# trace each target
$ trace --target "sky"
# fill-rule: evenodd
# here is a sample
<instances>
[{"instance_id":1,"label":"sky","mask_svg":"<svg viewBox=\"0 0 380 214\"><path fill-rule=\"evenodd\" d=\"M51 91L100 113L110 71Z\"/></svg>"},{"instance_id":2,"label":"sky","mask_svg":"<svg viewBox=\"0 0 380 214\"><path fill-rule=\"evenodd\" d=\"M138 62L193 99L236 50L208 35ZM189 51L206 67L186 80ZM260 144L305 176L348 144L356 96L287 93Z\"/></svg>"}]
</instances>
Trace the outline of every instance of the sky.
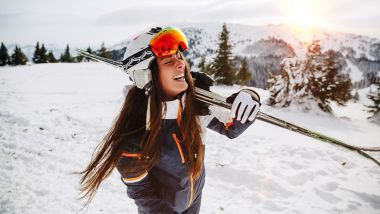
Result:
<instances>
[{"instance_id":1,"label":"sky","mask_svg":"<svg viewBox=\"0 0 380 214\"><path fill-rule=\"evenodd\" d=\"M63 1L49 0L0 0L0 40L6 43L33 44L37 41L45 43L65 44L69 43L76 46L87 45L98 45L103 42L107 45L116 44L144 30L154 26L171 25L176 23L221 22L244 24L256 26L271 24L284 24L302 27L316 27L335 31L359 34L380 38L380 15L378 11L380 0L261 0L193 0L189 1L177 0L137 0L133 1L121 0L67 0Z\"/></svg>"}]
</instances>

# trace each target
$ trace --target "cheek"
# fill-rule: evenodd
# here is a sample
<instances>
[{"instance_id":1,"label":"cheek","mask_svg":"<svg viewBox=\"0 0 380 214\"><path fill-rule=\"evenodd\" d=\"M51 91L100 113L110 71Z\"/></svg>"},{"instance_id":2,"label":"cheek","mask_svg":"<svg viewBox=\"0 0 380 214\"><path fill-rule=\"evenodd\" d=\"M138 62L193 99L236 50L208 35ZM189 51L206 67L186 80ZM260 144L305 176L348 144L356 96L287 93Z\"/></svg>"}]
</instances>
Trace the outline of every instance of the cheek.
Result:
<instances>
[{"instance_id":1,"label":"cheek","mask_svg":"<svg viewBox=\"0 0 380 214\"><path fill-rule=\"evenodd\" d=\"M171 78L172 78L169 73L170 72L160 71L159 72L159 76L161 85L163 85L163 86L167 84L169 81L170 83Z\"/></svg>"}]
</instances>

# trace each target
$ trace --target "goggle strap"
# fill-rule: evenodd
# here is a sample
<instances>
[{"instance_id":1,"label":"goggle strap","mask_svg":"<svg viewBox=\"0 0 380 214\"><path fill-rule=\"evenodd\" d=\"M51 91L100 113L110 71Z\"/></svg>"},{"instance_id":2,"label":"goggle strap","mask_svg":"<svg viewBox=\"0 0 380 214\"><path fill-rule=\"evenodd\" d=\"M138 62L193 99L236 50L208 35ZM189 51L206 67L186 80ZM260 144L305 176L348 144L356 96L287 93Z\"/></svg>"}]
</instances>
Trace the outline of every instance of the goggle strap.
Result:
<instances>
[{"instance_id":1,"label":"goggle strap","mask_svg":"<svg viewBox=\"0 0 380 214\"><path fill-rule=\"evenodd\" d=\"M122 62L125 67L125 69L128 69L145 60L153 56L155 56L154 55L149 46L147 48L143 49L140 51L134 54L122 61Z\"/></svg>"}]
</instances>

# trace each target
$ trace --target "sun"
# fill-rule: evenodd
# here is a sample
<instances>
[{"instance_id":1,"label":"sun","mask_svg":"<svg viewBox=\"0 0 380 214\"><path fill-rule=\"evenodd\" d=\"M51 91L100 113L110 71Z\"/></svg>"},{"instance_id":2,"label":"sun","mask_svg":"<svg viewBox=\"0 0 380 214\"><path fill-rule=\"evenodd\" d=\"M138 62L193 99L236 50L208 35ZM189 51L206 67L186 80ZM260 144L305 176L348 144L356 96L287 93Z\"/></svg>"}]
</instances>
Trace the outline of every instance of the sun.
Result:
<instances>
[{"instance_id":1,"label":"sun","mask_svg":"<svg viewBox=\"0 0 380 214\"><path fill-rule=\"evenodd\" d=\"M298 27L306 28L313 27L315 24L315 17L312 6L311 1L305 0L291 0L290 3L290 10L289 19L288 21L292 24Z\"/></svg>"},{"instance_id":2,"label":"sun","mask_svg":"<svg viewBox=\"0 0 380 214\"><path fill-rule=\"evenodd\" d=\"M287 0L283 2L285 14L285 23L286 23L293 27L294 32L295 32L301 41L311 41L313 38L313 30L316 26L317 22L317 15L318 4L313 0Z\"/></svg>"}]
</instances>

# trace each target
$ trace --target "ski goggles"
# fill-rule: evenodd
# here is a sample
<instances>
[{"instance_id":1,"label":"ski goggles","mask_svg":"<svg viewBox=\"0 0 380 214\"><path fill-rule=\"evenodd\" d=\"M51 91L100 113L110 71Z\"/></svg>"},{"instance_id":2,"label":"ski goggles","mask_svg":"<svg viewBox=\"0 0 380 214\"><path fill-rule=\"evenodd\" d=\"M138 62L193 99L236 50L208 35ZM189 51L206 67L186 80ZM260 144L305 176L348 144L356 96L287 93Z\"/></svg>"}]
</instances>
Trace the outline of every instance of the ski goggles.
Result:
<instances>
[{"instance_id":1,"label":"ski goggles","mask_svg":"<svg viewBox=\"0 0 380 214\"><path fill-rule=\"evenodd\" d=\"M183 51L187 50L188 46L188 42L186 37L183 32L179 29L175 27L168 27L155 34L150 41L149 46L154 55L159 58L169 56L176 53L179 50L183 52Z\"/></svg>"}]
</instances>

